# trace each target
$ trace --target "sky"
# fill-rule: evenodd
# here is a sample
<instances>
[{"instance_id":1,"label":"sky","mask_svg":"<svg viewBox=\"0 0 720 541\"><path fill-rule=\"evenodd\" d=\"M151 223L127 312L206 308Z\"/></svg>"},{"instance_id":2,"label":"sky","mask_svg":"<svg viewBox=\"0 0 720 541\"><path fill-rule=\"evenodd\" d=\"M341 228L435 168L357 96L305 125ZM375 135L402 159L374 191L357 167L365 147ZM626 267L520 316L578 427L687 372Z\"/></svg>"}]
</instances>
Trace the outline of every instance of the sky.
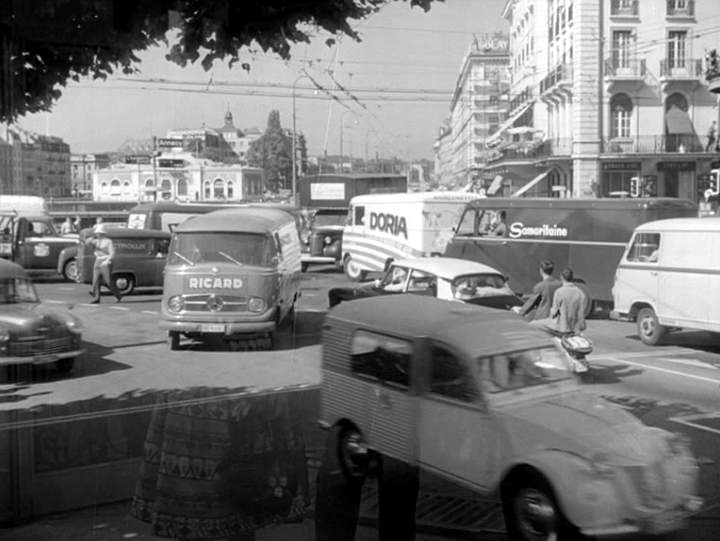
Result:
<instances>
[{"instance_id":1,"label":"sky","mask_svg":"<svg viewBox=\"0 0 720 541\"><path fill-rule=\"evenodd\" d=\"M74 153L97 153L117 150L126 140L164 137L167 130L222 126L228 109L232 114L236 128L256 127L264 131L270 111L279 110L281 126L291 129L293 114L292 88L295 83L295 116L297 130L306 136L309 154L339 154L342 140L343 155L359 157L396 157L406 160L433 159L433 143L444 119L448 116L451 97L462 62L475 36L507 30L507 23L500 15L506 0L448 0L434 3L428 13L405 2L392 2L366 20L351 23L362 36L359 43L345 36L331 48L324 43L329 34L320 34L309 43L293 46L291 59L287 62L274 55L249 50L241 58L252 66L248 73L237 64L230 70L225 62L218 62L207 72L198 64L180 67L164 59L166 51L162 46L138 53L140 73L130 77L119 75L103 81L84 80L69 83L51 112L29 115L17 121L26 130L63 137Z\"/></svg>"}]
</instances>

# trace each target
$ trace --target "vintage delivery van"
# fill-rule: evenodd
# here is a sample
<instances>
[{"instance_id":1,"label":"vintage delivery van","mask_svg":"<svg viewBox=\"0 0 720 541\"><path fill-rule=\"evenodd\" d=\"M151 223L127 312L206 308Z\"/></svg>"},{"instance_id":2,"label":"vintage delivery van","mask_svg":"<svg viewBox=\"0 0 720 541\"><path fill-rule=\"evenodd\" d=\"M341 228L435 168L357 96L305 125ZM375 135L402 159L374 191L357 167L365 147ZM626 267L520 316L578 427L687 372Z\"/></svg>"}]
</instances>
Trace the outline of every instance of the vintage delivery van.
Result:
<instances>
[{"instance_id":1,"label":"vintage delivery van","mask_svg":"<svg viewBox=\"0 0 720 541\"><path fill-rule=\"evenodd\" d=\"M283 321L294 316L296 303L300 294L300 245L294 218L285 211L270 208L262 209L249 207L216 211L189 219L174 229L165 272L160 327L168 331L170 349L178 349L182 335L194 338L222 337L235 346L240 339L254 347L271 348L273 333Z\"/></svg>"},{"instance_id":2,"label":"vintage delivery van","mask_svg":"<svg viewBox=\"0 0 720 541\"><path fill-rule=\"evenodd\" d=\"M673 219L646 223L636 228L628 247L617 267L613 289L614 307L611 317L619 319L628 319L636 322L638 335L643 342L650 345L659 344L669 330L684 328L720 332L720 274L720 217Z\"/></svg>"},{"instance_id":3,"label":"vintage delivery van","mask_svg":"<svg viewBox=\"0 0 720 541\"><path fill-rule=\"evenodd\" d=\"M593 536L667 532L681 528L689 514L699 510L703 500L697 496L699 469L685 437L646 425L626 410L602 400L575 381L566 358L547 334L508 312L415 295L400 295L363 299L340 304L327 313L322 333L321 425L329 430L328 454L347 478L360 482L388 456L479 492L501 498L509 539L527 541L579 538L578 533Z\"/></svg>"},{"instance_id":4,"label":"vintage delivery van","mask_svg":"<svg viewBox=\"0 0 720 541\"><path fill-rule=\"evenodd\" d=\"M612 304L612 283L615 270L635 227L643 223L664 218L685 217L697 217L698 206L690 201L672 198L616 199L484 198L471 202L463 214L444 255L473 260L492 266L507 276L517 293L528 293L539 280L538 269L541 261L547 259L553 261L556 269L572 268L582 287L593 302L588 304L588 311L609 312ZM501 212L505 213L506 234L501 236L488 234L488 229Z\"/></svg>"},{"instance_id":5,"label":"vintage delivery van","mask_svg":"<svg viewBox=\"0 0 720 541\"><path fill-rule=\"evenodd\" d=\"M368 271L384 271L392 260L413 257L442 255L453 234L452 228L457 224L467 204L479 197L475 194L462 192L417 192L412 193L374 194L354 197L351 201L347 224L343 231L342 254L343 267L348 277L354 280L362 280Z\"/></svg>"}]
</instances>

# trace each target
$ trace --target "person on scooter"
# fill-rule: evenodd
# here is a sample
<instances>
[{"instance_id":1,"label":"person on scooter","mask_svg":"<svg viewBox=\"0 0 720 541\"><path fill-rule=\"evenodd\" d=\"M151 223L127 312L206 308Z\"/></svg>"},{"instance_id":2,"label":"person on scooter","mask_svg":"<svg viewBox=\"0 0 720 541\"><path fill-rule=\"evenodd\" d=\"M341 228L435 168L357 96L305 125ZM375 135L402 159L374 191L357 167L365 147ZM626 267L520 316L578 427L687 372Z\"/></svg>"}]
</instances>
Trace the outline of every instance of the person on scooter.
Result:
<instances>
[{"instance_id":1,"label":"person on scooter","mask_svg":"<svg viewBox=\"0 0 720 541\"><path fill-rule=\"evenodd\" d=\"M566 268L561 274L562 286L555 291L549 318L533 320L531 324L545 329L554 334L566 335L571 334L580 334L587 328L584 314L587 300L585 295L574 282L574 275L572 269Z\"/></svg>"},{"instance_id":2,"label":"person on scooter","mask_svg":"<svg viewBox=\"0 0 720 541\"><path fill-rule=\"evenodd\" d=\"M554 268L553 262L548 260L544 260L540 263L539 272L542 280L534 286L531 294L523 305L512 309L512 310L530 321L549 318L555 291L562 286L562 282L553 276Z\"/></svg>"}]
</instances>

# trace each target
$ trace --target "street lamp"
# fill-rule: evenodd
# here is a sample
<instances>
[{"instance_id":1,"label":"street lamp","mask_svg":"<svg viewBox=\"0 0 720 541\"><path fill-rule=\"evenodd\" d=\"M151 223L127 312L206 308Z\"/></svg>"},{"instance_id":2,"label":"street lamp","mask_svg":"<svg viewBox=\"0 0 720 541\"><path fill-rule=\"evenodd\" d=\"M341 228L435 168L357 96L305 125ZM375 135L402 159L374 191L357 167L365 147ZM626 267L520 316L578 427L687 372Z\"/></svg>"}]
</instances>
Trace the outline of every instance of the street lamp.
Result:
<instances>
[{"instance_id":1,"label":"street lamp","mask_svg":"<svg viewBox=\"0 0 720 541\"><path fill-rule=\"evenodd\" d=\"M301 75L297 77L292 86L292 194L294 203L297 205L297 155L296 157L297 149L296 122L296 86L299 81L304 78L311 79L306 75Z\"/></svg>"}]
</instances>

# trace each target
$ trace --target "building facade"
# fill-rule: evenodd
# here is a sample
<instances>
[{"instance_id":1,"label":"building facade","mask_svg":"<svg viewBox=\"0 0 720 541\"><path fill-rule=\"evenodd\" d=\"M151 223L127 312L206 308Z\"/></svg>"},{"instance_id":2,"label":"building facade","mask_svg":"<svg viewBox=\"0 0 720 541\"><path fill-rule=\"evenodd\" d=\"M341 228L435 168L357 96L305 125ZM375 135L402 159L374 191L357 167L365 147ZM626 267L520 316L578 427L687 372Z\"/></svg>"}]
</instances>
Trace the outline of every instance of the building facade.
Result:
<instances>
[{"instance_id":1,"label":"building facade","mask_svg":"<svg viewBox=\"0 0 720 541\"><path fill-rule=\"evenodd\" d=\"M73 153L70 158L71 184L71 188L74 194L82 194L92 192L94 174L100 169L109 167L111 160L109 154L79 154Z\"/></svg>"},{"instance_id":2,"label":"building facade","mask_svg":"<svg viewBox=\"0 0 720 541\"><path fill-rule=\"evenodd\" d=\"M21 193L33 194L48 197L65 197L71 195L70 174L70 146L59 137L29 134L21 141L22 163L22 182L20 188Z\"/></svg>"},{"instance_id":3,"label":"building facade","mask_svg":"<svg viewBox=\"0 0 720 541\"><path fill-rule=\"evenodd\" d=\"M705 79L703 57L716 39L708 32L714 19L720 16L720 3L709 0L508 0L502 13L510 25L511 88L509 118L491 138L496 145L486 167L486 174L503 176L503 194L557 196L665 196L699 200L709 180L709 171L720 163L720 155L706 138L712 122L718 118L716 101Z\"/></svg>"},{"instance_id":4,"label":"building facade","mask_svg":"<svg viewBox=\"0 0 720 541\"><path fill-rule=\"evenodd\" d=\"M464 59L454 90L450 106L450 113L434 144L436 167L436 174L444 185L462 187L473 181L480 175L488 156L486 140L506 118L508 106L508 60L507 36L500 34L494 34L475 39Z\"/></svg>"},{"instance_id":5,"label":"building facade","mask_svg":"<svg viewBox=\"0 0 720 541\"><path fill-rule=\"evenodd\" d=\"M224 201L257 200L263 196L264 177L262 169L246 167L236 164L225 164L198 158L191 153L178 150L163 153L156 157L148 155L136 155L126 157L126 163L113 163L107 168L97 170L93 177L93 199L97 201L125 201L129 202L176 201Z\"/></svg>"}]
</instances>

